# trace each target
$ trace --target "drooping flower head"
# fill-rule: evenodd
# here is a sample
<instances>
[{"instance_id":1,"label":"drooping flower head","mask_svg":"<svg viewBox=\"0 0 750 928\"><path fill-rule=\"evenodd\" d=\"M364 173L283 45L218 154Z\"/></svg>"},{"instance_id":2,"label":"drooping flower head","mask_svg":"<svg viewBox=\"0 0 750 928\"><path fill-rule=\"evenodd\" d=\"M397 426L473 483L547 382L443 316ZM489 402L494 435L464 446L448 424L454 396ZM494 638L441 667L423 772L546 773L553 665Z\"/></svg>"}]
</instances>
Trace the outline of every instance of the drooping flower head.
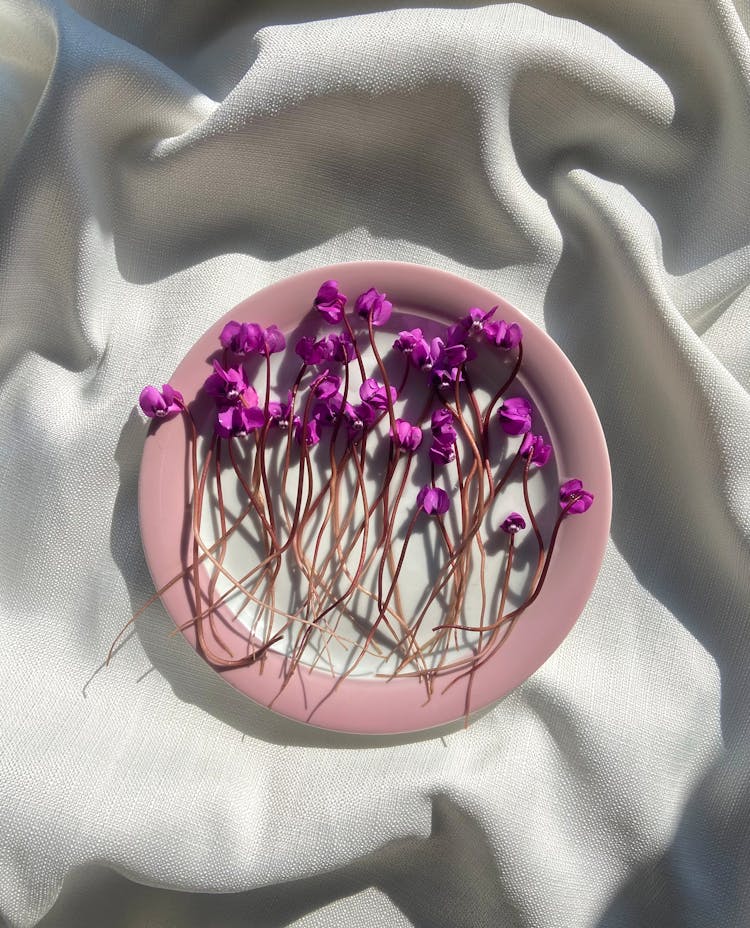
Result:
<instances>
[{"instance_id":1,"label":"drooping flower head","mask_svg":"<svg viewBox=\"0 0 750 928\"><path fill-rule=\"evenodd\" d=\"M572 514L582 513L588 510L594 501L594 495L584 489L582 481L576 477L567 481L560 486L559 499L561 508Z\"/></svg>"},{"instance_id":2,"label":"drooping flower head","mask_svg":"<svg viewBox=\"0 0 750 928\"><path fill-rule=\"evenodd\" d=\"M463 329L467 338L478 338L484 331L489 321L496 312L498 307L496 306L486 312L478 308L470 308L468 315L459 320L459 324Z\"/></svg>"},{"instance_id":3,"label":"drooping flower head","mask_svg":"<svg viewBox=\"0 0 750 928\"><path fill-rule=\"evenodd\" d=\"M390 429L390 434L395 446L411 452L415 452L420 445L423 437L421 428L403 419L395 419L395 429Z\"/></svg>"},{"instance_id":4,"label":"drooping flower head","mask_svg":"<svg viewBox=\"0 0 750 928\"><path fill-rule=\"evenodd\" d=\"M286 346L286 339L284 335L276 325L272 324L263 331L263 351L268 355L282 351Z\"/></svg>"},{"instance_id":5,"label":"drooping flower head","mask_svg":"<svg viewBox=\"0 0 750 928\"><path fill-rule=\"evenodd\" d=\"M311 389L313 393L317 398L322 400L332 396L338 392L341 382L341 378L330 373L324 373L315 379L311 385Z\"/></svg>"},{"instance_id":6,"label":"drooping flower head","mask_svg":"<svg viewBox=\"0 0 750 928\"><path fill-rule=\"evenodd\" d=\"M419 492L417 496L417 502L420 508L424 510L428 515L441 515L447 512L450 507L450 499L448 495L444 490L430 485L425 485Z\"/></svg>"},{"instance_id":7,"label":"drooping flower head","mask_svg":"<svg viewBox=\"0 0 750 928\"><path fill-rule=\"evenodd\" d=\"M441 408L433 413L431 420L431 428L433 439L429 451L430 460L438 466L442 466L453 461L456 455L455 446L457 439L457 434L453 424L453 414L449 409Z\"/></svg>"},{"instance_id":8,"label":"drooping flower head","mask_svg":"<svg viewBox=\"0 0 750 928\"><path fill-rule=\"evenodd\" d=\"M347 330L337 334L333 334L328 337L328 341L331 349L331 357L333 360L343 364L349 364L356 356L356 348L351 336Z\"/></svg>"},{"instance_id":9,"label":"drooping flower head","mask_svg":"<svg viewBox=\"0 0 750 928\"><path fill-rule=\"evenodd\" d=\"M258 323L240 323L236 321L231 321L224 326L220 335L220 341L223 347L238 354L248 355L262 351L264 342L264 330Z\"/></svg>"},{"instance_id":10,"label":"drooping flower head","mask_svg":"<svg viewBox=\"0 0 750 928\"><path fill-rule=\"evenodd\" d=\"M305 364L315 366L330 360L332 353L332 345L330 339L327 337L317 340L309 336L302 336L295 346L295 351Z\"/></svg>"},{"instance_id":11,"label":"drooping flower head","mask_svg":"<svg viewBox=\"0 0 750 928\"><path fill-rule=\"evenodd\" d=\"M377 409L383 410L388 408L388 397L385 386L381 384L374 378L366 378L360 387L359 391L360 397L363 402ZM391 386L390 389L390 398L392 404L397 400L398 394L397 390Z\"/></svg>"},{"instance_id":12,"label":"drooping flower head","mask_svg":"<svg viewBox=\"0 0 750 928\"><path fill-rule=\"evenodd\" d=\"M509 324L504 320L488 322L484 327L484 334L488 342L504 350L509 350L516 347L522 341L522 328L516 323Z\"/></svg>"},{"instance_id":13,"label":"drooping flower head","mask_svg":"<svg viewBox=\"0 0 750 928\"><path fill-rule=\"evenodd\" d=\"M503 401L498 411L498 418L503 429L508 435L519 435L530 431L532 424L532 407L529 401L522 397L512 397Z\"/></svg>"},{"instance_id":14,"label":"drooping flower head","mask_svg":"<svg viewBox=\"0 0 750 928\"><path fill-rule=\"evenodd\" d=\"M334 280L328 280L323 283L319 289L313 303L314 308L320 312L324 319L333 325L341 322L343 318L343 312L348 298L338 290L338 282Z\"/></svg>"},{"instance_id":15,"label":"drooping flower head","mask_svg":"<svg viewBox=\"0 0 750 928\"><path fill-rule=\"evenodd\" d=\"M275 400L268 403L268 415L271 423L282 429L288 429L293 396L292 391L288 391L286 404Z\"/></svg>"},{"instance_id":16,"label":"drooping flower head","mask_svg":"<svg viewBox=\"0 0 750 928\"><path fill-rule=\"evenodd\" d=\"M502 523L500 527L502 531L510 535L514 535L519 531L524 529L526 525L525 519L517 512L513 511L506 518Z\"/></svg>"},{"instance_id":17,"label":"drooping flower head","mask_svg":"<svg viewBox=\"0 0 750 928\"><path fill-rule=\"evenodd\" d=\"M241 437L263 426L265 422L263 410L256 406L231 406L217 412L215 427L216 434L224 438L229 438L233 436Z\"/></svg>"},{"instance_id":18,"label":"drooping flower head","mask_svg":"<svg viewBox=\"0 0 750 928\"><path fill-rule=\"evenodd\" d=\"M242 403L248 390L252 391L252 396L247 399L246 405L257 405L257 394L247 383L244 371L241 366L225 368L214 359L213 364L214 373L207 378L204 384L204 388L207 394L215 398L220 405L230 405Z\"/></svg>"},{"instance_id":19,"label":"drooping flower head","mask_svg":"<svg viewBox=\"0 0 750 928\"><path fill-rule=\"evenodd\" d=\"M296 441L300 444L304 441L307 446L311 447L319 443L321 437L320 433L321 427L320 421L315 417L310 418L305 424L304 429L301 417L295 416L293 422L294 434Z\"/></svg>"},{"instance_id":20,"label":"drooping flower head","mask_svg":"<svg viewBox=\"0 0 750 928\"><path fill-rule=\"evenodd\" d=\"M169 418L180 412L184 407L183 395L168 384L164 384L161 390L151 385L144 387L139 396L139 405L144 414L149 418Z\"/></svg>"},{"instance_id":21,"label":"drooping flower head","mask_svg":"<svg viewBox=\"0 0 750 928\"><path fill-rule=\"evenodd\" d=\"M421 342L425 342L421 328L414 328L414 329L400 331L393 344L394 349L406 355L411 355L417 344Z\"/></svg>"},{"instance_id":22,"label":"drooping flower head","mask_svg":"<svg viewBox=\"0 0 750 928\"><path fill-rule=\"evenodd\" d=\"M530 457L531 463L541 467L545 465L549 459L552 453L552 446L544 442L543 436L539 435L534 435L529 431L525 435L519 450L521 457Z\"/></svg>"},{"instance_id":23,"label":"drooping flower head","mask_svg":"<svg viewBox=\"0 0 750 928\"><path fill-rule=\"evenodd\" d=\"M371 320L373 326L377 327L385 324L390 318L392 311L392 303L386 298L386 294L378 292L375 288L371 288L358 296L355 305L355 311L362 317Z\"/></svg>"}]
</instances>

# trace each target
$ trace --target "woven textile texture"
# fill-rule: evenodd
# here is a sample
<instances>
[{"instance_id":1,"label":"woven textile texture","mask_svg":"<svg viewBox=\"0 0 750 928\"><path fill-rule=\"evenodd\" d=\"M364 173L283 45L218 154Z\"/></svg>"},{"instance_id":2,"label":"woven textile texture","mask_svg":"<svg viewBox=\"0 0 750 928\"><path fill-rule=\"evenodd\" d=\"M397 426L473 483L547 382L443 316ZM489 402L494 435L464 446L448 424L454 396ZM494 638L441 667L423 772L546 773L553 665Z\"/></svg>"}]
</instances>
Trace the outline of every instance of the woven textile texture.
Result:
<instances>
[{"instance_id":1,"label":"woven textile texture","mask_svg":"<svg viewBox=\"0 0 750 928\"><path fill-rule=\"evenodd\" d=\"M0 0L0 804L0 917L11 928L362 926L373 928L739 928L750 924L750 546L750 50L748 0L629 0L557 0L402 10L396 3L64 0ZM464 732L364 740L324 734L272 716L230 689L178 638L159 604L146 613L108 670L101 666L112 638L153 591L139 539L135 494L146 427L133 405L143 384L163 382L202 332L242 298L303 269L360 258L405 260L454 271L505 297L554 338L578 369L600 413L612 460L615 503L610 543L596 589L572 634L538 673Z\"/></svg>"}]
</instances>

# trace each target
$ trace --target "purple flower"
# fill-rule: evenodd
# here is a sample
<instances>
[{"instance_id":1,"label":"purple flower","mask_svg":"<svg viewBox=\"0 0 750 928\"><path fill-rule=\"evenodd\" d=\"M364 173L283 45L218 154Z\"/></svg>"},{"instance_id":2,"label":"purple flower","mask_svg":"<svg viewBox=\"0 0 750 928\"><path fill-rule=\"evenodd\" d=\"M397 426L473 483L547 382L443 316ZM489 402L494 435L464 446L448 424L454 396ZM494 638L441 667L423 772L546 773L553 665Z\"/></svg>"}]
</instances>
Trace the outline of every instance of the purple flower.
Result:
<instances>
[{"instance_id":1,"label":"purple flower","mask_svg":"<svg viewBox=\"0 0 750 928\"><path fill-rule=\"evenodd\" d=\"M574 478L561 485L559 495L560 504L563 509L567 509L567 513L575 514L584 512L588 510L594 501L594 495L583 488L583 484L580 479Z\"/></svg>"},{"instance_id":2,"label":"purple flower","mask_svg":"<svg viewBox=\"0 0 750 928\"><path fill-rule=\"evenodd\" d=\"M263 333L263 345L265 353L269 355L275 353L283 351L286 346L286 340L284 335L275 324L271 324Z\"/></svg>"},{"instance_id":3,"label":"purple flower","mask_svg":"<svg viewBox=\"0 0 750 928\"><path fill-rule=\"evenodd\" d=\"M414 329L401 331L393 344L394 349L407 355L411 355L415 347L420 343L427 344L423 336L421 328L414 328Z\"/></svg>"},{"instance_id":4,"label":"purple flower","mask_svg":"<svg viewBox=\"0 0 750 928\"><path fill-rule=\"evenodd\" d=\"M328 340L331 350L331 356L333 360L343 364L349 364L356 356L356 350L354 342L348 332L345 331L339 334L329 335Z\"/></svg>"},{"instance_id":5,"label":"purple flower","mask_svg":"<svg viewBox=\"0 0 750 928\"><path fill-rule=\"evenodd\" d=\"M496 306L486 312L478 308L473 308L469 310L469 314L460 320L459 324L464 330L466 337L475 338L479 337L485 330L488 322L498 309Z\"/></svg>"},{"instance_id":6,"label":"purple flower","mask_svg":"<svg viewBox=\"0 0 750 928\"><path fill-rule=\"evenodd\" d=\"M220 341L223 347L239 354L247 355L261 351L264 343L264 332L262 326L256 323L240 323L236 321L231 321L224 326L220 335Z\"/></svg>"},{"instance_id":7,"label":"purple flower","mask_svg":"<svg viewBox=\"0 0 750 928\"><path fill-rule=\"evenodd\" d=\"M430 343L431 366L433 382L439 387L448 387L463 379L462 367L466 361L472 359L476 354L461 341L454 342L436 336Z\"/></svg>"},{"instance_id":8,"label":"purple flower","mask_svg":"<svg viewBox=\"0 0 750 928\"><path fill-rule=\"evenodd\" d=\"M522 397L512 397L503 401L498 412L498 416L502 428L508 435L519 435L530 431L532 423L532 407L528 400Z\"/></svg>"},{"instance_id":9,"label":"purple flower","mask_svg":"<svg viewBox=\"0 0 750 928\"><path fill-rule=\"evenodd\" d=\"M372 326L380 326L384 324L389 320L392 310L392 303L386 299L385 293L379 293L375 288L371 288L358 297L355 304L355 310L361 317L368 318L372 321Z\"/></svg>"},{"instance_id":10,"label":"purple flower","mask_svg":"<svg viewBox=\"0 0 750 928\"><path fill-rule=\"evenodd\" d=\"M207 378L204 384L204 388L207 394L215 398L219 404L230 405L242 402L244 396L247 400L247 405L253 406L257 404L257 393L247 384L244 372L241 366L224 369L215 359L213 365L214 373ZM247 392L251 390L251 395L247 397Z\"/></svg>"},{"instance_id":11,"label":"purple flower","mask_svg":"<svg viewBox=\"0 0 750 928\"><path fill-rule=\"evenodd\" d=\"M224 438L247 435L251 431L262 427L266 421L263 410L256 406L231 406L217 412L215 427L216 434Z\"/></svg>"},{"instance_id":12,"label":"purple flower","mask_svg":"<svg viewBox=\"0 0 750 928\"><path fill-rule=\"evenodd\" d=\"M510 535L513 535L526 527L526 523L523 517L518 512L511 512L502 523L500 527L502 531Z\"/></svg>"},{"instance_id":13,"label":"purple flower","mask_svg":"<svg viewBox=\"0 0 750 928\"><path fill-rule=\"evenodd\" d=\"M341 378L335 375L328 373L324 373L316 378L311 385L312 393L319 399L325 399L332 396L338 392L341 382Z\"/></svg>"},{"instance_id":14,"label":"purple flower","mask_svg":"<svg viewBox=\"0 0 750 928\"><path fill-rule=\"evenodd\" d=\"M328 337L315 341L311 336L303 336L297 343L294 350L306 365L318 365L330 359L332 355L332 344Z\"/></svg>"},{"instance_id":15,"label":"purple flower","mask_svg":"<svg viewBox=\"0 0 750 928\"><path fill-rule=\"evenodd\" d=\"M340 416L346 405L343 395L339 391L328 396L316 404L313 409L313 417L323 424L329 425L333 425Z\"/></svg>"},{"instance_id":16,"label":"purple flower","mask_svg":"<svg viewBox=\"0 0 750 928\"><path fill-rule=\"evenodd\" d=\"M430 485L425 485L419 492L417 496L417 504L428 514L443 514L447 512L450 507L450 499L445 491Z\"/></svg>"},{"instance_id":17,"label":"purple flower","mask_svg":"<svg viewBox=\"0 0 750 928\"><path fill-rule=\"evenodd\" d=\"M439 466L443 466L455 460L456 453L454 445L441 442L435 439L432 443L429 449L429 456L432 462Z\"/></svg>"},{"instance_id":18,"label":"purple flower","mask_svg":"<svg viewBox=\"0 0 750 928\"><path fill-rule=\"evenodd\" d=\"M334 324L341 322L343 318L343 313L344 307L347 301L347 297L338 290L338 282L334 280L328 280L322 284L314 300L313 305L329 323Z\"/></svg>"},{"instance_id":19,"label":"purple flower","mask_svg":"<svg viewBox=\"0 0 750 928\"><path fill-rule=\"evenodd\" d=\"M297 442L301 444L304 436L305 444L309 447L313 446L319 443L320 439L320 424L318 419L314 417L308 420L303 431L302 420L299 416L295 416L293 421L294 435Z\"/></svg>"},{"instance_id":20,"label":"purple flower","mask_svg":"<svg viewBox=\"0 0 750 928\"><path fill-rule=\"evenodd\" d=\"M540 467L544 466L547 462L552 453L552 446L545 443L542 435L534 435L530 432L526 432L519 450L522 457L531 457L531 463L535 464Z\"/></svg>"},{"instance_id":21,"label":"purple flower","mask_svg":"<svg viewBox=\"0 0 750 928\"><path fill-rule=\"evenodd\" d=\"M268 410L269 420L278 427L282 429L288 428L290 414L293 396L292 392L288 390L287 397L287 402L283 403L276 401L270 401L268 404Z\"/></svg>"},{"instance_id":22,"label":"purple flower","mask_svg":"<svg viewBox=\"0 0 750 928\"><path fill-rule=\"evenodd\" d=\"M377 409L388 409L388 400L385 387L373 378L368 378L362 384L359 390L360 397L363 402ZM394 387L390 387L390 393L391 403L395 402L398 395L397 391Z\"/></svg>"},{"instance_id":23,"label":"purple flower","mask_svg":"<svg viewBox=\"0 0 750 928\"><path fill-rule=\"evenodd\" d=\"M431 431L436 440L444 444L455 444L458 435L453 427L454 416L450 409L445 408L441 408L434 411L431 418Z\"/></svg>"},{"instance_id":24,"label":"purple flower","mask_svg":"<svg viewBox=\"0 0 750 928\"><path fill-rule=\"evenodd\" d=\"M171 417L180 412L184 405L183 395L168 384L164 384L161 391L153 386L146 386L141 392L139 398L139 405L144 414L149 418L166 418Z\"/></svg>"},{"instance_id":25,"label":"purple flower","mask_svg":"<svg viewBox=\"0 0 750 928\"><path fill-rule=\"evenodd\" d=\"M403 419L395 419L395 431L391 428L390 435L395 445L411 452L415 452L422 442L422 429Z\"/></svg>"},{"instance_id":26,"label":"purple flower","mask_svg":"<svg viewBox=\"0 0 750 928\"><path fill-rule=\"evenodd\" d=\"M351 408L355 418L355 421L359 423L360 428L366 429L371 428L376 424L383 414L383 410L367 402L364 402Z\"/></svg>"},{"instance_id":27,"label":"purple flower","mask_svg":"<svg viewBox=\"0 0 750 928\"><path fill-rule=\"evenodd\" d=\"M347 435L350 440L355 440L363 434L366 424L362 416L363 412L367 413L371 411L377 414L377 411L373 410L364 403L355 407L346 402L343 413L347 429ZM376 414L373 423L378 418Z\"/></svg>"},{"instance_id":28,"label":"purple flower","mask_svg":"<svg viewBox=\"0 0 750 928\"><path fill-rule=\"evenodd\" d=\"M522 341L522 328L516 323L509 324L502 320L487 323L484 327L484 334L489 342L505 350L509 350L517 346Z\"/></svg>"}]
</instances>

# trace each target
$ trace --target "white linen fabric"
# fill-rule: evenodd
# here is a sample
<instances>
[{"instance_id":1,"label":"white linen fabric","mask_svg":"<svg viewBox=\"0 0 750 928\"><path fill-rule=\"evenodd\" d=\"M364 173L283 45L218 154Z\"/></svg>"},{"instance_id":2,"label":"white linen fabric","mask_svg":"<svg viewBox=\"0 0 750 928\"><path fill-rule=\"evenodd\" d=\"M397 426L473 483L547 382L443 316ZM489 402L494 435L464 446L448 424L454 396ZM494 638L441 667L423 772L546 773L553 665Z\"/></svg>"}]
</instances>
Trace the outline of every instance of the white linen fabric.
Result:
<instances>
[{"instance_id":1,"label":"white linen fabric","mask_svg":"<svg viewBox=\"0 0 750 928\"><path fill-rule=\"evenodd\" d=\"M750 49L747 2L550 0L472 8L399 9L331 2L242 4L196 0L0 0L0 668L0 914L8 926L414 926L418 928L615 928L750 925L750 321ZM611 453L615 496L611 541L595 592L573 633L543 669L464 732L366 740L324 734L278 718L233 692L176 637L161 606L151 609L106 671L100 665L116 632L153 591L139 541L135 490L146 427L133 406L142 384L164 381L199 335L237 302L268 284L309 267L356 259L406 259L454 271L495 290L550 333L575 364L599 409Z\"/></svg>"}]
</instances>

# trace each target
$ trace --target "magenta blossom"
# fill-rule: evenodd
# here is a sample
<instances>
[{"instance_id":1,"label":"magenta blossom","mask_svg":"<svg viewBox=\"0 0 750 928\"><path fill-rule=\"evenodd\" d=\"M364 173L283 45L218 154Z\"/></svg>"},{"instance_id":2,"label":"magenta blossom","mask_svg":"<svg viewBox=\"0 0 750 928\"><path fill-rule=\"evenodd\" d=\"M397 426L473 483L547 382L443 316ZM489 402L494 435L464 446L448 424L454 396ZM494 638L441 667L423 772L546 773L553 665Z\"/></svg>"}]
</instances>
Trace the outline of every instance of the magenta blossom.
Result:
<instances>
[{"instance_id":1,"label":"magenta blossom","mask_svg":"<svg viewBox=\"0 0 750 928\"><path fill-rule=\"evenodd\" d=\"M236 353L246 355L256 353L262 350L264 342L264 330L258 323L240 323L236 321L231 321L224 326L220 335L220 341L223 347Z\"/></svg>"},{"instance_id":2,"label":"magenta blossom","mask_svg":"<svg viewBox=\"0 0 750 928\"><path fill-rule=\"evenodd\" d=\"M390 435L396 447L399 447L411 452L415 452L422 442L422 429L403 419L395 419L395 429L390 429Z\"/></svg>"},{"instance_id":3,"label":"magenta blossom","mask_svg":"<svg viewBox=\"0 0 750 928\"><path fill-rule=\"evenodd\" d=\"M552 453L552 446L545 443L542 435L534 435L530 432L526 432L518 453L525 457L530 457L532 463L540 467L544 466L549 459Z\"/></svg>"},{"instance_id":4,"label":"magenta blossom","mask_svg":"<svg viewBox=\"0 0 750 928\"><path fill-rule=\"evenodd\" d=\"M341 415L347 405L342 394L339 391L326 397L315 405L313 409L313 417L323 424L329 425L333 425Z\"/></svg>"},{"instance_id":5,"label":"magenta blossom","mask_svg":"<svg viewBox=\"0 0 750 928\"><path fill-rule=\"evenodd\" d=\"M443 466L455 460L456 454L454 445L450 444L445 444L435 439L432 443L429 449L429 456L432 462L438 466Z\"/></svg>"},{"instance_id":6,"label":"magenta blossom","mask_svg":"<svg viewBox=\"0 0 750 928\"><path fill-rule=\"evenodd\" d=\"M338 290L338 282L334 280L328 280L323 283L319 289L314 301L313 305L328 322L332 324L336 324L342 322L344 308L348 298Z\"/></svg>"},{"instance_id":7,"label":"magenta blossom","mask_svg":"<svg viewBox=\"0 0 750 928\"><path fill-rule=\"evenodd\" d=\"M568 513L575 514L584 512L588 510L594 501L594 495L583 488L583 484L580 479L574 478L561 485L559 495L560 505Z\"/></svg>"},{"instance_id":8,"label":"magenta blossom","mask_svg":"<svg viewBox=\"0 0 750 928\"><path fill-rule=\"evenodd\" d=\"M297 343L294 350L306 365L318 365L330 359L332 355L332 345L330 339L326 337L316 341L315 339L309 336L303 336Z\"/></svg>"},{"instance_id":9,"label":"magenta blossom","mask_svg":"<svg viewBox=\"0 0 750 928\"><path fill-rule=\"evenodd\" d=\"M268 355L283 351L286 346L286 339L284 335L277 326L272 324L263 332L263 350Z\"/></svg>"},{"instance_id":10,"label":"magenta blossom","mask_svg":"<svg viewBox=\"0 0 750 928\"><path fill-rule=\"evenodd\" d=\"M502 523L500 527L502 531L510 535L513 535L526 527L526 523L523 517L518 512L511 512Z\"/></svg>"},{"instance_id":11,"label":"magenta blossom","mask_svg":"<svg viewBox=\"0 0 750 928\"><path fill-rule=\"evenodd\" d=\"M328 339L331 350L331 356L333 360L343 364L349 364L356 356L356 348L351 336L347 331L336 334L330 335Z\"/></svg>"},{"instance_id":12,"label":"magenta blossom","mask_svg":"<svg viewBox=\"0 0 750 928\"><path fill-rule=\"evenodd\" d=\"M341 378L335 375L328 373L324 373L316 378L311 385L312 393L319 399L325 399L332 396L338 392L341 382Z\"/></svg>"},{"instance_id":13,"label":"magenta blossom","mask_svg":"<svg viewBox=\"0 0 750 928\"><path fill-rule=\"evenodd\" d=\"M213 365L214 373L207 378L204 384L204 388L207 394L215 398L219 404L228 405L237 404L243 401L248 390L253 391L251 397L247 399L246 405L257 405L257 393L247 384L244 371L241 366L224 369L215 359Z\"/></svg>"},{"instance_id":14,"label":"magenta blossom","mask_svg":"<svg viewBox=\"0 0 750 928\"><path fill-rule=\"evenodd\" d=\"M271 400L268 404L268 415L271 423L282 429L288 428L293 396L292 392L288 390L286 403Z\"/></svg>"},{"instance_id":15,"label":"magenta blossom","mask_svg":"<svg viewBox=\"0 0 750 928\"><path fill-rule=\"evenodd\" d=\"M444 407L434 411L431 418L431 430L434 437L442 443L451 444L455 444L458 435L453 427L454 416L450 409Z\"/></svg>"},{"instance_id":16,"label":"magenta blossom","mask_svg":"<svg viewBox=\"0 0 750 928\"><path fill-rule=\"evenodd\" d=\"M371 288L358 297L355 304L355 310L360 316L371 320L373 326L380 326L384 324L389 320L392 310L392 303L386 299L386 293L379 293L375 288Z\"/></svg>"},{"instance_id":17,"label":"magenta blossom","mask_svg":"<svg viewBox=\"0 0 750 928\"><path fill-rule=\"evenodd\" d=\"M512 397L503 401L498 412L498 416L502 429L509 435L519 435L530 431L532 424L532 407L529 401L522 397Z\"/></svg>"},{"instance_id":18,"label":"magenta blossom","mask_svg":"<svg viewBox=\"0 0 750 928\"><path fill-rule=\"evenodd\" d=\"M484 327L484 335L489 342L505 350L509 350L519 345L522 339L522 328L516 323L509 324L502 320L487 323Z\"/></svg>"},{"instance_id":19,"label":"magenta blossom","mask_svg":"<svg viewBox=\"0 0 750 928\"><path fill-rule=\"evenodd\" d=\"M318 419L314 417L307 421L303 431L302 420L299 416L295 416L293 421L294 435L297 442L301 444L304 436L305 443L309 448L319 443L320 439L320 424Z\"/></svg>"},{"instance_id":20,"label":"magenta blossom","mask_svg":"<svg viewBox=\"0 0 750 928\"><path fill-rule=\"evenodd\" d=\"M423 336L421 328L414 328L414 329L401 331L393 344L394 349L407 355L411 355L417 345L421 343L427 344Z\"/></svg>"},{"instance_id":21,"label":"magenta blossom","mask_svg":"<svg viewBox=\"0 0 750 928\"><path fill-rule=\"evenodd\" d=\"M486 312L478 308L471 308L468 315L459 320L459 324L464 330L466 337L477 338L485 331L488 322L499 308L496 306Z\"/></svg>"},{"instance_id":22,"label":"magenta blossom","mask_svg":"<svg viewBox=\"0 0 750 928\"><path fill-rule=\"evenodd\" d=\"M447 493L443 490L426 484L419 492L417 496L417 504L429 515L441 515L447 512L450 507L450 499Z\"/></svg>"},{"instance_id":23,"label":"magenta blossom","mask_svg":"<svg viewBox=\"0 0 750 928\"><path fill-rule=\"evenodd\" d=\"M383 414L383 409L375 406L367 402L363 402L351 408L354 416L354 421L358 424L360 429L368 429L373 427L379 420Z\"/></svg>"},{"instance_id":24,"label":"magenta blossom","mask_svg":"<svg viewBox=\"0 0 750 928\"><path fill-rule=\"evenodd\" d=\"M363 402L377 409L388 409L388 400L385 387L373 378L367 378L362 384L359 390L360 397ZM398 392L394 387L390 387L390 395L391 403L395 402L398 396Z\"/></svg>"},{"instance_id":25,"label":"magenta blossom","mask_svg":"<svg viewBox=\"0 0 750 928\"><path fill-rule=\"evenodd\" d=\"M251 431L262 427L266 421L263 410L256 406L231 406L217 412L215 427L216 434L224 438L229 438L233 436L245 436Z\"/></svg>"},{"instance_id":26,"label":"magenta blossom","mask_svg":"<svg viewBox=\"0 0 750 928\"><path fill-rule=\"evenodd\" d=\"M153 386L146 386L141 392L139 398L139 405L144 414L149 418L169 418L180 412L184 407L183 395L168 384L164 384L161 391Z\"/></svg>"}]
</instances>

